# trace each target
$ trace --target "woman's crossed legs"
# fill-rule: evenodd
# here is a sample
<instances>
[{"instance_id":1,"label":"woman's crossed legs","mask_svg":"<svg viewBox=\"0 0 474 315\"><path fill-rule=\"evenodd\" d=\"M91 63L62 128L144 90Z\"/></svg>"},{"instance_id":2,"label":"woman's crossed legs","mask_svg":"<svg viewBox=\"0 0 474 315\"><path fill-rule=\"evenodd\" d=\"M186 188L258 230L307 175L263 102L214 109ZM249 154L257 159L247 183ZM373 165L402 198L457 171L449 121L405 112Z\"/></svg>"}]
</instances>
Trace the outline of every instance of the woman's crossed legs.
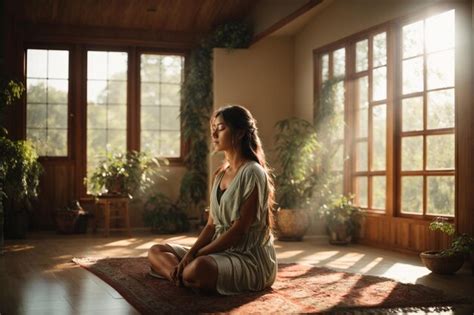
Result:
<instances>
[{"instance_id":1,"label":"woman's crossed legs","mask_svg":"<svg viewBox=\"0 0 474 315\"><path fill-rule=\"evenodd\" d=\"M187 287L204 290L205 291L215 291L216 287L218 270L217 265L213 258L206 256L200 256L191 261L184 269L182 275L182 283ZM148 252L148 257L153 271L158 274L173 282L172 274L175 268L179 263L179 258L171 247L165 244L157 244L152 246Z\"/></svg>"}]
</instances>

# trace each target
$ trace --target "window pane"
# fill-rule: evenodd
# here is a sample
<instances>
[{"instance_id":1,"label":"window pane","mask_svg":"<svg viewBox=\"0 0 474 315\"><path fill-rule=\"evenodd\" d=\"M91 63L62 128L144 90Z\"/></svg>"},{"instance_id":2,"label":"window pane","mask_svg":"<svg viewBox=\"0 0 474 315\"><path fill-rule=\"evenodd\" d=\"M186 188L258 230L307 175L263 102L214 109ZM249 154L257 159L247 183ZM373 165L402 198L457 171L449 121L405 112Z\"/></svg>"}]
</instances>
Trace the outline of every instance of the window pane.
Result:
<instances>
[{"instance_id":1,"label":"window pane","mask_svg":"<svg viewBox=\"0 0 474 315\"><path fill-rule=\"evenodd\" d=\"M455 37L455 17L454 10L450 10L441 14L436 15L426 19L426 46L427 52L437 51L452 48L454 47Z\"/></svg>"},{"instance_id":2,"label":"window pane","mask_svg":"<svg viewBox=\"0 0 474 315\"><path fill-rule=\"evenodd\" d=\"M47 50L27 49L27 65L28 77L33 78L48 78L48 71L47 66L48 68L47 55Z\"/></svg>"},{"instance_id":3,"label":"window pane","mask_svg":"<svg viewBox=\"0 0 474 315\"><path fill-rule=\"evenodd\" d=\"M161 117L160 107L156 106L142 106L141 109L141 129L144 130L160 130L161 128L161 121L160 117Z\"/></svg>"},{"instance_id":4,"label":"window pane","mask_svg":"<svg viewBox=\"0 0 474 315\"><path fill-rule=\"evenodd\" d=\"M127 82L125 81L109 81L108 84L108 103L111 104L126 104L127 100Z\"/></svg>"},{"instance_id":5,"label":"window pane","mask_svg":"<svg viewBox=\"0 0 474 315\"><path fill-rule=\"evenodd\" d=\"M47 140L46 129L29 129L28 127L27 132L27 139L31 140L36 149L39 156L45 156L47 153Z\"/></svg>"},{"instance_id":6,"label":"window pane","mask_svg":"<svg viewBox=\"0 0 474 315\"><path fill-rule=\"evenodd\" d=\"M179 157L180 155L180 144L181 146L180 137L180 132L174 132L162 131L161 134L161 145L160 156L173 157Z\"/></svg>"},{"instance_id":7,"label":"window pane","mask_svg":"<svg viewBox=\"0 0 474 315\"><path fill-rule=\"evenodd\" d=\"M47 139L48 145L47 143L48 150L47 155L50 156L67 156L67 129L48 129L47 135Z\"/></svg>"},{"instance_id":8,"label":"window pane","mask_svg":"<svg viewBox=\"0 0 474 315\"><path fill-rule=\"evenodd\" d=\"M386 39L386 32L378 34L373 38L373 66L376 67L381 66L387 64L387 58Z\"/></svg>"},{"instance_id":9,"label":"window pane","mask_svg":"<svg viewBox=\"0 0 474 315\"><path fill-rule=\"evenodd\" d=\"M87 85L87 99L88 105L97 104L106 104L108 98L107 81L88 80Z\"/></svg>"},{"instance_id":10,"label":"window pane","mask_svg":"<svg viewBox=\"0 0 474 315\"><path fill-rule=\"evenodd\" d=\"M47 116L47 105L45 104L28 104L27 109L27 124L28 128L46 128Z\"/></svg>"},{"instance_id":11,"label":"window pane","mask_svg":"<svg viewBox=\"0 0 474 315\"><path fill-rule=\"evenodd\" d=\"M404 131L423 130L423 97L416 97L412 98L402 99L402 130Z\"/></svg>"},{"instance_id":12,"label":"window pane","mask_svg":"<svg viewBox=\"0 0 474 315\"><path fill-rule=\"evenodd\" d=\"M366 208L368 207L368 181L367 177L356 177L355 184L355 204L361 207Z\"/></svg>"},{"instance_id":13,"label":"window pane","mask_svg":"<svg viewBox=\"0 0 474 315\"><path fill-rule=\"evenodd\" d=\"M126 130L108 129L107 132L107 151L114 152L125 152L126 150Z\"/></svg>"},{"instance_id":14,"label":"window pane","mask_svg":"<svg viewBox=\"0 0 474 315\"><path fill-rule=\"evenodd\" d=\"M180 121L179 116L180 112L179 110L180 108L176 106L172 107L167 107L163 106L161 112L162 113L161 118L161 128L164 130L172 130L179 131L180 129Z\"/></svg>"},{"instance_id":15,"label":"window pane","mask_svg":"<svg viewBox=\"0 0 474 315\"><path fill-rule=\"evenodd\" d=\"M27 78L27 102L30 103L46 103L47 99L46 94L47 88L46 80L42 79L35 79ZM29 71L28 74L29 76Z\"/></svg>"},{"instance_id":16,"label":"window pane","mask_svg":"<svg viewBox=\"0 0 474 315\"><path fill-rule=\"evenodd\" d=\"M141 57L141 82L154 82L156 83L160 81L160 70L161 56L157 55L150 55L142 54Z\"/></svg>"},{"instance_id":17,"label":"window pane","mask_svg":"<svg viewBox=\"0 0 474 315\"><path fill-rule=\"evenodd\" d=\"M141 137L140 141L141 145L141 150L148 152L156 156L179 157L181 153L181 122L179 118L181 102L181 87L183 76L184 59L182 56L162 55L151 55L143 54L141 57L141 105L140 109L141 113ZM159 69L155 68L157 63L159 64Z\"/></svg>"},{"instance_id":18,"label":"window pane","mask_svg":"<svg viewBox=\"0 0 474 315\"><path fill-rule=\"evenodd\" d=\"M162 61L161 66L161 81L169 83L180 83L182 79L182 75L183 59L181 56L163 56L161 60Z\"/></svg>"},{"instance_id":19,"label":"window pane","mask_svg":"<svg viewBox=\"0 0 474 315\"><path fill-rule=\"evenodd\" d=\"M401 201L401 213L423 214L423 176L402 176Z\"/></svg>"},{"instance_id":20,"label":"window pane","mask_svg":"<svg viewBox=\"0 0 474 315\"><path fill-rule=\"evenodd\" d=\"M68 79L69 75L68 76L69 64L68 59L69 55L68 51L62 51L48 50L48 78L64 79Z\"/></svg>"},{"instance_id":21,"label":"window pane","mask_svg":"<svg viewBox=\"0 0 474 315\"><path fill-rule=\"evenodd\" d=\"M321 57L321 66L322 82L328 80L329 74L329 58L328 54L326 54Z\"/></svg>"},{"instance_id":22,"label":"window pane","mask_svg":"<svg viewBox=\"0 0 474 315\"><path fill-rule=\"evenodd\" d=\"M454 50L445 51L431 54L427 56L427 81L428 89L433 89L445 87L449 87L454 86Z\"/></svg>"},{"instance_id":23,"label":"window pane","mask_svg":"<svg viewBox=\"0 0 474 315\"><path fill-rule=\"evenodd\" d=\"M368 78L369 77L365 76L358 79L358 98L359 102L358 104L359 108L367 108L369 100L368 99L369 89L368 82Z\"/></svg>"},{"instance_id":24,"label":"window pane","mask_svg":"<svg viewBox=\"0 0 474 315\"><path fill-rule=\"evenodd\" d=\"M27 61L26 77L27 85L27 97L26 120L27 138L34 142L40 156L67 156L68 112L68 102L69 82L68 78L69 58L69 51L65 50L42 50L28 49L26 53Z\"/></svg>"},{"instance_id":25,"label":"window pane","mask_svg":"<svg viewBox=\"0 0 474 315\"><path fill-rule=\"evenodd\" d=\"M342 48L338 50L336 50L333 54L333 76L335 77L344 76L345 74L345 50L346 49Z\"/></svg>"},{"instance_id":26,"label":"window pane","mask_svg":"<svg viewBox=\"0 0 474 315\"><path fill-rule=\"evenodd\" d=\"M160 135L160 131L142 131L141 134L141 151L147 152L148 153L154 156L159 156L160 154L160 141L159 143Z\"/></svg>"},{"instance_id":27,"label":"window pane","mask_svg":"<svg viewBox=\"0 0 474 315\"><path fill-rule=\"evenodd\" d=\"M367 171L368 157L368 153L367 142L358 142L356 145L356 171Z\"/></svg>"},{"instance_id":28,"label":"window pane","mask_svg":"<svg viewBox=\"0 0 474 315\"><path fill-rule=\"evenodd\" d=\"M406 137L402 138L402 171L415 170L423 170L423 136L418 136L416 137Z\"/></svg>"},{"instance_id":29,"label":"window pane","mask_svg":"<svg viewBox=\"0 0 474 315\"><path fill-rule=\"evenodd\" d=\"M67 105L48 105L48 115L47 122L48 128L56 128L67 129L68 125L68 118L67 120L68 113L68 109Z\"/></svg>"},{"instance_id":30,"label":"window pane","mask_svg":"<svg viewBox=\"0 0 474 315\"><path fill-rule=\"evenodd\" d=\"M47 95L47 100L49 104L67 104L68 102L68 84L69 84L68 80L48 80L47 82L48 86Z\"/></svg>"},{"instance_id":31,"label":"window pane","mask_svg":"<svg viewBox=\"0 0 474 315\"><path fill-rule=\"evenodd\" d=\"M88 102L87 113L87 168L89 172L97 161L103 158L106 153L114 153L125 152L127 148L127 139L126 135L127 121L127 74L128 54L124 52L88 51L87 98Z\"/></svg>"},{"instance_id":32,"label":"window pane","mask_svg":"<svg viewBox=\"0 0 474 315\"><path fill-rule=\"evenodd\" d=\"M127 109L126 105L110 105L108 106L107 117L107 127L111 129L126 129L126 121Z\"/></svg>"},{"instance_id":33,"label":"window pane","mask_svg":"<svg viewBox=\"0 0 474 315\"><path fill-rule=\"evenodd\" d=\"M455 100L454 93L454 89L447 89L449 90L444 90L429 92L427 95L427 121L428 129L450 128L454 127L455 112L454 109Z\"/></svg>"},{"instance_id":34,"label":"window pane","mask_svg":"<svg viewBox=\"0 0 474 315\"><path fill-rule=\"evenodd\" d=\"M386 200L386 177L384 176L376 176L372 177L372 208L377 209L384 209L386 208L385 204Z\"/></svg>"},{"instance_id":35,"label":"window pane","mask_svg":"<svg viewBox=\"0 0 474 315\"><path fill-rule=\"evenodd\" d=\"M141 86L141 104L144 105L159 105L160 97L159 98L160 84L158 83L142 83Z\"/></svg>"},{"instance_id":36,"label":"window pane","mask_svg":"<svg viewBox=\"0 0 474 315\"><path fill-rule=\"evenodd\" d=\"M431 170L442 169L454 169L454 134L445 135L427 136L427 169Z\"/></svg>"},{"instance_id":37,"label":"window pane","mask_svg":"<svg viewBox=\"0 0 474 315\"><path fill-rule=\"evenodd\" d=\"M179 106L181 102L180 101L180 85L174 84L161 84L161 100L160 105L169 105L167 106L174 105Z\"/></svg>"},{"instance_id":38,"label":"window pane","mask_svg":"<svg viewBox=\"0 0 474 315\"><path fill-rule=\"evenodd\" d=\"M364 40L363 40L356 43L356 72L364 71L368 69L368 39Z\"/></svg>"},{"instance_id":39,"label":"window pane","mask_svg":"<svg viewBox=\"0 0 474 315\"><path fill-rule=\"evenodd\" d=\"M454 176L428 176L427 179L427 191L428 189L427 198L427 213L433 215L439 215L454 216L455 198L455 187Z\"/></svg>"},{"instance_id":40,"label":"window pane","mask_svg":"<svg viewBox=\"0 0 474 315\"><path fill-rule=\"evenodd\" d=\"M385 67L380 67L382 68L378 68L373 71L373 93L372 97L373 101L383 100L386 99L387 91L387 68Z\"/></svg>"},{"instance_id":41,"label":"window pane","mask_svg":"<svg viewBox=\"0 0 474 315\"><path fill-rule=\"evenodd\" d=\"M423 22L424 21L420 21L415 23L404 26L402 30L403 51L402 55L404 59L410 57L423 54L424 35Z\"/></svg>"},{"instance_id":42,"label":"window pane","mask_svg":"<svg viewBox=\"0 0 474 315\"><path fill-rule=\"evenodd\" d=\"M372 108L373 139L372 165L372 170L385 170L386 166L386 105L377 105Z\"/></svg>"},{"instance_id":43,"label":"window pane","mask_svg":"<svg viewBox=\"0 0 474 315\"><path fill-rule=\"evenodd\" d=\"M127 80L127 62L128 58L127 53L123 52L108 52L107 55L108 59L107 66L107 78L110 80Z\"/></svg>"},{"instance_id":44,"label":"window pane","mask_svg":"<svg viewBox=\"0 0 474 315\"><path fill-rule=\"evenodd\" d=\"M403 94L407 94L415 92L423 91L423 58L421 57L407 60L403 61L402 79L403 77L403 86L402 88Z\"/></svg>"},{"instance_id":45,"label":"window pane","mask_svg":"<svg viewBox=\"0 0 474 315\"><path fill-rule=\"evenodd\" d=\"M357 134L357 138L364 138L368 136L368 109L363 109L358 111L358 121Z\"/></svg>"},{"instance_id":46,"label":"window pane","mask_svg":"<svg viewBox=\"0 0 474 315\"><path fill-rule=\"evenodd\" d=\"M107 53L103 52L99 52L89 51L87 55L87 65L88 63L87 72L87 79L92 79L107 80Z\"/></svg>"},{"instance_id":47,"label":"window pane","mask_svg":"<svg viewBox=\"0 0 474 315\"><path fill-rule=\"evenodd\" d=\"M91 129L105 129L107 125L107 107L104 105L88 105L87 112L87 127Z\"/></svg>"}]
</instances>

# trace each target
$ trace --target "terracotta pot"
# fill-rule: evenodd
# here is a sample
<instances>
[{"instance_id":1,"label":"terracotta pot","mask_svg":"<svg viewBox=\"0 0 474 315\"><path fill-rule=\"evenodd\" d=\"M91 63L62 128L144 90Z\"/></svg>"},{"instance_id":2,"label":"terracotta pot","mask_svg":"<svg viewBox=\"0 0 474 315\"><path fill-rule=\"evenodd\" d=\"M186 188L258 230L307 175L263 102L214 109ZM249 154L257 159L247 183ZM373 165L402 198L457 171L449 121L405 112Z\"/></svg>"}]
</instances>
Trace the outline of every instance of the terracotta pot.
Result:
<instances>
[{"instance_id":1,"label":"terracotta pot","mask_svg":"<svg viewBox=\"0 0 474 315\"><path fill-rule=\"evenodd\" d=\"M274 223L276 227L276 231L278 240L287 241L301 241L306 232L309 227L310 223L310 218L309 214L307 210L297 209L279 209L278 213L272 212Z\"/></svg>"},{"instance_id":2,"label":"terracotta pot","mask_svg":"<svg viewBox=\"0 0 474 315\"><path fill-rule=\"evenodd\" d=\"M459 253L454 255L444 256L440 255L440 251L427 251L420 253L420 257L425 266L434 273L439 274L453 274L459 270L462 266L464 262L464 255Z\"/></svg>"}]
</instances>

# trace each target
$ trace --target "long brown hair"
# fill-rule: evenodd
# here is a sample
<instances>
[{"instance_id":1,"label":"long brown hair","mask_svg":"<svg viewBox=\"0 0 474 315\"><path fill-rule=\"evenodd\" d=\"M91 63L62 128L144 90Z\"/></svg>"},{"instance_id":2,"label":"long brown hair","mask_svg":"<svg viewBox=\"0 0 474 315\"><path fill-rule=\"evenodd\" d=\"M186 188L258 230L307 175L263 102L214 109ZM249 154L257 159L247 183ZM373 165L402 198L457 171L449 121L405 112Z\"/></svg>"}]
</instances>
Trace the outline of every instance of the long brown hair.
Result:
<instances>
[{"instance_id":1,"label":"long brown hair","mask_svg":"<svg viewBox=\"0 0 474 315\"><path fill-rule=\"evenodd\" d=\"M275 202L274 197L274 185L271 170L267 163L260 138L259 137L256 122L249 110L242 106L236 105L232 105L222 107L215 111L212 117L215 120L220 114L225 123L230 129L234 140L238 142L237 135L238 131L242 131L243 135L240 142L240 149L242 154L246 159L254 161L260 164L263 168L267 176L268 198L267 204L269 212L272 210ZM224 169L226 165L224 165L215 173L218 173Z\"/></svg>"}]
</instances>

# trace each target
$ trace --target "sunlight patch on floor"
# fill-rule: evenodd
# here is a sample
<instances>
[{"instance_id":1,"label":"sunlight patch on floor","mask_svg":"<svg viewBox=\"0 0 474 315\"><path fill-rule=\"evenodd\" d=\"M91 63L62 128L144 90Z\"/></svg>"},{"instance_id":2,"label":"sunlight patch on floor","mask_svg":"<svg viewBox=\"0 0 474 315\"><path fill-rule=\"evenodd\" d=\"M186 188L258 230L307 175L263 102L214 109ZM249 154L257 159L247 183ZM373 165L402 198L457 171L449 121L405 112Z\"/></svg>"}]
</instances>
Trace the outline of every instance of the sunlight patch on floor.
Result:
<instances>
[{"instance_id":1,"label":"sunlight patch on floor","mask_svg":"<svg viewBox=\"0 0 474 315\"><path fill-rule=\"evenodd\" d=\"M416 283L417 279L425 276L431 273L427 268L420 266L416 266L409 264L399 263L395 263L387 269L382 275L382 276L396 279L403 282Z\"/></svg>"},{"instance_id":2,"label":"sunlight patch on floor","mask_svg":"<svg viewBox=\"0 0 474 315\"><path fill-rule=\"evenodd\" d=\"M288 251L284 251L279 253L278 255L278 259L285 259L293 257L298 255L304 252L303 250L290 250Z\"/></svg>"}]
</instances>

